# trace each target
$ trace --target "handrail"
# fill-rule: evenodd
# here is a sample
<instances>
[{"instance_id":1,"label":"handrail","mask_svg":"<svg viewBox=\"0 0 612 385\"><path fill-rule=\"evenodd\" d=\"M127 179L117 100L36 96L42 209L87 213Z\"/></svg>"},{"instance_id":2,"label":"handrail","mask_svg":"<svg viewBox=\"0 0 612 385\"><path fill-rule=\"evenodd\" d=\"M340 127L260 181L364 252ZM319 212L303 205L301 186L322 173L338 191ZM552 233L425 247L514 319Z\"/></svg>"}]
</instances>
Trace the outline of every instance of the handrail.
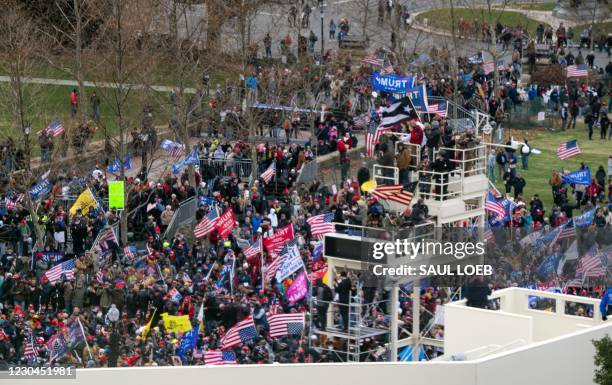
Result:
<instances>
[{"instance_id":1,"label":"handrail","mask_svg":"<svg viewBox=\"0 0 612 385\"><path fill-rule=\"evenodd\" d=\"M176 211L175 211L171 220L162 237L166 240L171 232L173 237L176 230L175 227L179 227L180 225L185 224L176 225L179 216L182 212L182 210L186 205L191 204L195 201L196 197L192 197L188 199L180 203L180 204ZM195 220L195 212L192 219Z\"/></svg>"}]
</instances>

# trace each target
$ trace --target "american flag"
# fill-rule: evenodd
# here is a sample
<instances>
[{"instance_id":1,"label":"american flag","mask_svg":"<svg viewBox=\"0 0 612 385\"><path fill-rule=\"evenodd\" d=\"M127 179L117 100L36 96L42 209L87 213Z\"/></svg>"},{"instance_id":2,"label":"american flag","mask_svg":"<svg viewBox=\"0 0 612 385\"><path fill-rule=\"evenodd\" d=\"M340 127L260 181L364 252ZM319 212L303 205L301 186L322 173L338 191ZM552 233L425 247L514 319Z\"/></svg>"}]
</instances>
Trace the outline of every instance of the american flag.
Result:
<instances>
[{"instance_id":1,"label":"american flag","mask_svg":"<svg viewBox=\"0 0 612 385\"><path fill-rule=\"evenodd\" d=\"M61 123L59 119L60 118L55 117L49 124L47 128L49 134L55 137L60 135L65 132L64 131L64 127Z\"/></svg>"},{"instance_id":2,"label":"american flag","mask_svg":"<svg viewBox=\"0 0 612 385\"><path fill-rule=\"evenodd\" d=\"M362 129L364 130L368 128L371 120L371 117L369 113L365 113L363 114L358 116L353 119L353 124L356 129Z\"/></svg>"},{"instance_id":3,"label":"american flag","mask_svg":"<svg viewBox=\"0 0 612 385\"><path fill-rule=\"evenodd\" d=\"M408 206L411 202L413 198L413 193L406 191L400 191L396 193L391 195L390 195L388 199L395 202Z\"/></svg>"},{"instance_id":4,"label":"american flag","mask_svg":"<svg viewBox=\"0 0 612 385\"><path fill-rule=\"evenodd\" d=\"M373 157L376 144L378 144L380 137L383 133L391 130L391 127L376 126L371 124L368 129L368 131L366 134L366 155L369 157Z\"/></svg>"},{"instance_id":5,"label":"american flag","mask_svg":"<svg viewBox=\"0 0 612 385\"><path fill-rule=\"evenodd\" d=\"M275 277L276 273L282 264L285 258L285 255L280 255L276 253L272 253L271 259L272 258L271 262L266 266L265 276L266 280L270 281L271 279Z\"/></svg>"},{"instance_id":6,"label":"american flag","mask_svg":"<svg viewBox=\"0 0 612 385\"><path fill-rule=\"evenodd\" d=\"M495 63L492 61L487 61L483 63L483 70L485 75L487 75L490 73L494 72L495 68Z\"/></svg>"},{"instance_id":7,"label":"american flag","mask_svg":"<svg viewBox=\"0 0 612 385\"><path fill-rule=\"evenodd\" d=\"M257 238L259 239L254 242L247 248L243 251L243 253L246 258L250 258L257 255L257 254L261 253L262 249L261 244L262 243L261 238Z\"/></svg>"},{"instance_id":8,"label":"american flag","mask_svg":"<svg viewBox=\"0 0 612 385\"><path fill-rule=\"evenodd\" d=\"M572 140L565 143L559 144L557 151L557 155L560 160L564 160L580 154L581 152L576 140Z\"/></svg>"},{"instance_id":9,"label":"american flag","mask_svg":"<svg viewBox=\"0 0 612 385\"><path fill-rule=\"evenodd\" d=\"M579 261L577 266L576 271L577 276L590 277L596 277L605 276L607 272L606 268L603 264L601 258L598 254L597 246L595 244Z\"/></svg>"},{"instance_id":10,"label":"american flag","mask_svg":"<svg viewBox=\"0 0 612 385\"><path fill-rule=\"evenodd\" d=\"M22 202L24 197L24 194L22 193L11 199L12 198L5 198L5 202L7 210L13 210L15 209L17 204Z\"/></svg>"},{"instance_id":11,"label":"american flag","mask_svg":"<svg viewBox=\"0 0 612 385\"><path fill-rule=\"evenodd\" d=\"M373 191L372 189L371 194L375 196L377 198L383 200L387 200L392 195L399 193L403 188L403 186L398 184L399 185L383 185L377 186Z\"/></svg>"},{"instance_id":12,"label":"american flag","mask_svg":"<svg viewBox=\"0 0 612 385\"><path fill-rule=\"evenodd\" d=\"M578 65L572 65L567 67L567 76L568 78L573 77L587 77L588 75L588 66L585 64L582 64Z\"/></svg>"},{"instance_id":13,"label":"american flag","mask_svg":"<svg viewBox=\"0 0 612 385\"><path fill-rule=\"evenodd\" d=\"M196 226L194 229L194 234L196 238L200 238L205 236L214 230L215 224L219 218L218 210L214 207Z\"/></svg>"},{"instance_id":14,"label":"american flag","mask_svg":"<svg viewBox=\"0 0 612 385\"><path fill-rule=\"evenodd\" d=\"M335 231L335 224L333 223L334 217L334 213L327 213L321 214L308 218L307 221L310 226L310 232L312 237L321 237L327 233Z\"/></svg>"},{"instance_id":15,"label":"american flag","mask_svg":"<svg viewBox=\"0 0 612 385\"><path fill-rule=\"evenodd\" d=\"M26 343L24 349L24 357L27 359L32 359L37 358L39 354L39 350L37 345L35 344L34 339L33 337L30 337L29 342Z\"/></svg>"},{"instance_id":16,"label":"american flag","mask_svg":"<svg viewBox=\"0 0 612 385\"><path fill-rule=\"evenodd\" d=\"M256 337L256 331L252 315L244 320L239 322L227 331L226 335L221 339L221 348L226 349L245 343L252 340Z\"/></svg>"},{"instance_id":17,"label":"american flag","mask_svg":"<svg viewBox=\"0 0 612 385\"><path fill-rule=\"evenodd\" d=\"M136 257L135 256L130 246L128 245L129 246L125 246L123 250L124 250L124 255L132 260Z\"/></svg>"},{"instance_id":18,"label":"american flag","mask_svg":"<svg viewBox=\"0 0 612 385\"><path fill-rule=\"evenodd\" d=\"M178 162L184 154L184 146L181 144L167 139L163 141L162 142L160 146L163 150L169 153L171 157L176 161L174 162Z\"/></svg>"},{"instance_id":19,"label":"american flag","mask_svg":"<svg viewBox=\"0 0 612 385\"><path fill-rule=\"evenodd\" d=\"M67 279L72 279L74 276L74 271L75 263L76 259L72 259L67 261L66 261L55 266L45 272L45 276L52 285L53 285L62 279L63 275Z\"/></svg>"},{"instance_id":20,"label":"american flag","mask_svg":"<svg viewBox=\"0 0 612 385\"><path fill-rule=\"evenodd\" d=\"M103 281L104 274L103 270L99 270L96 274L95 278L97 282L101 283L105 283Z\"/></svg>"},{"instance_id":21,"label":"american flag","mask_svg":"<svg viewBox=\"0 0 612 385\"><path fill-rule=\"evenodd\" d=\"M112 226L109 226L101 232L98 239L98 243L102 248L103 249L108 249L108 242L115 243L113 244L118 244L118 241L113 228Z\"/></svg>"},{"instance_id":22,"label":"american flag","mask_svg":"<svg viewBox=\"0 0 612 385\"><path fill-rule=\"evenodd\" d=\"M433 104L428 104L427 107L427 113L432 114L438 115L442 117L447 117L448 105L449 104L445 101L440 101L439 103Z\"/></svg>"},{"instance_id":23,"label":"american flag","mask_svg":"<svg viewBox=\"0 0 612 385\"><path fill-rule=\"evenodd\" d=\"M232 351L207 350L204 355L204 361L206 365L228 365L237 364L235 353Z\"/></svg>"},{"instance_id":24,"label":"american flag","mask_svg":"<svg viewBox=\"0 0 612 385\"><path fill-rule=\"evenodd\" d=\"M276 173L276 165L274 161L261 175L261 177L265 182L266 184L270 182L275 175Z\"/></svg>"},{"instance_id":25,"label":"american flag","mask_svg":"<svg viewBox=\"0 0 612 385\"><path fill-rule=\"evenodd\" d=\"M559 234L557 240L561 240L566 238L575 237L576 235L576 230L573 221L573 219L570 219L564 226L562 230Z\"/></svg>"},{"instance_id":26,"label":"american flag","mask_svg":"<svg viewBox=\"0 0 612 385\"><path fill-rule=\"evenodd\" d=\"M486 226L484 230L483 237L483 238L485 241L486 242L491 242L495 240L495 238L494 234L492 230L489 226Z\"/></svg>"},{"instance_id":27,"label":"american flag","mask_svg":"<svg viewBox=\"0 0 612 385\"><path fill-rule=\"evenodd\" d=\"M490 191L487 195L485 205L485 210L491 212L496 213L497 217L501 218L505 217L506 213L505 207L503 206L491 192Z\"/></svg>"},{"instance_id":28,"label":"american flag","mask_svg":"<svg viewBox=\"0 0 612 385\"><path fill-rule=\"evenodd\" d=\"M364 57L361 62L363 64L368 64L376 66L383 66L384 62L384 60L382 59L380 59L373 54L371 54Z\"/></svg>"},{"instance_id":29,"label":"american flag","mask_svg":"<svg viewBox=\"0 0 612 385\"><path fill-rule=\"evenodd\" d=\"M393 66L390 64L386 64L388 65L384 65L380 72L380 75L387 75L394 74L395 72Z\"/></svg>"},{"instance_id":30,"label":"american flag","mask_svg":"<svg viewBox=\"0 0 612 385\"><path fill-rule=\"evenodd\" d=\"M291 335L297 335L301 334L304 328L305 318L305 313L290 313L288 314L276 314L268 317L268 322L270 329L270 337L275 338Z\"/></svg>"}]
</instances>

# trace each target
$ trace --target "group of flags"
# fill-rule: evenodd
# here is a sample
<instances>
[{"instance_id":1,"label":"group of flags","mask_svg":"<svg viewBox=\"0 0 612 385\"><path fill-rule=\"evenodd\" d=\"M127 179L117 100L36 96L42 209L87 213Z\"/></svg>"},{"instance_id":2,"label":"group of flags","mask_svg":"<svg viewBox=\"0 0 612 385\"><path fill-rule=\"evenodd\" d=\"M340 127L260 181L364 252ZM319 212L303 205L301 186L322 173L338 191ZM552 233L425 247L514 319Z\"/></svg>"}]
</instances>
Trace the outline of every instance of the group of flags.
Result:
<instances>
[{"instance_id":1,"label":"group of flags","mask_svg":"<svg viewBox=\"0 0 612 385\"><path fill-rule=\"evenodd\" d=\"M411 120L419 120L418 115L411 100L408 96L404 96L402 99L392 102L389 106L381 107L381 115L380 124L376 127L376 120L372 120L369 125L366 135L366 152L367 156L372 157L374 153L375 146L379 141L380 137L383 133L391 130L393 126Z\"/></svg>"}]
</instances>

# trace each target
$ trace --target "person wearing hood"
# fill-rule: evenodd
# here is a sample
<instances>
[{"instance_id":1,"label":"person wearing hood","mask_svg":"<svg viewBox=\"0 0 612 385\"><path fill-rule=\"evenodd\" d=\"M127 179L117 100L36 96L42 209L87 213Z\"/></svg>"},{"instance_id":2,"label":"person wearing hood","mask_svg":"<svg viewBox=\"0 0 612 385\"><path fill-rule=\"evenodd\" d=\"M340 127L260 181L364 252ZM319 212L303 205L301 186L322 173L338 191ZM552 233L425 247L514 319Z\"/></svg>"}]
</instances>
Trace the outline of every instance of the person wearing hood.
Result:
<instances>
[{"instance_id":1,"label":"person wearing hood","mask_svg":"<svg viewBox=\"0 0 612 385\"><path fill-rule=\"evenodd\" d=\"M278 227L278 218L276 214L276 212L274 208L270 208L270 210L268 216L272 228L275 229Z\"/></svg>"}]
</instances>

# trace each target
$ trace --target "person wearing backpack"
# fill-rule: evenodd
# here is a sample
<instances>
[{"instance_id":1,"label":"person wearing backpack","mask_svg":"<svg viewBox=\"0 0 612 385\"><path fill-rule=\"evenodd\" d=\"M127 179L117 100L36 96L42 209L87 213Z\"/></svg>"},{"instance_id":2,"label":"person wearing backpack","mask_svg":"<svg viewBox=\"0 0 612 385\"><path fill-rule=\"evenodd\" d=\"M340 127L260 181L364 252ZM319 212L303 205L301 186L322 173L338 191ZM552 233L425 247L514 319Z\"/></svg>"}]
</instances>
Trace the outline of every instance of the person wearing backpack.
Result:
<instances>
[{"instance_id":1,"label":"person wearing backpack","mask_svg":"<svg viewBox=\"0 0 612 385\"><path fill-rule=\"evenodd\" d=\"M527 138L526 140L525 138L523 146L521 148L521 153L522 167L524 170L528 170L528 159L530 154L532 150L528 143L528 142Z\"/></svg>"},{"instance_id":2,"label":"person wearing backpack","mask_svg":"<svg viewBox=\"0 0 612 385\"><path fill-rule=\"evenodd\" d=\"M504 174L508 160L506 155L504 151L500 151L497 155L496 157L496 161L498 165L499 171L499 179L503 179Z\"/></svg>"},{"instance_id":3,"label":"person wearing backpack","mask_svg":"<svg viewBox=\"0 0 612 385\"><path fill-rule=\"evenodd\" d=\"M321 279L319 279L316 286L317 312L319 320L320 331L325 331L327 324L327 315L330 302L333 300L333 294L331 288L323 283Z\"/></svg>"}]
</instances>

